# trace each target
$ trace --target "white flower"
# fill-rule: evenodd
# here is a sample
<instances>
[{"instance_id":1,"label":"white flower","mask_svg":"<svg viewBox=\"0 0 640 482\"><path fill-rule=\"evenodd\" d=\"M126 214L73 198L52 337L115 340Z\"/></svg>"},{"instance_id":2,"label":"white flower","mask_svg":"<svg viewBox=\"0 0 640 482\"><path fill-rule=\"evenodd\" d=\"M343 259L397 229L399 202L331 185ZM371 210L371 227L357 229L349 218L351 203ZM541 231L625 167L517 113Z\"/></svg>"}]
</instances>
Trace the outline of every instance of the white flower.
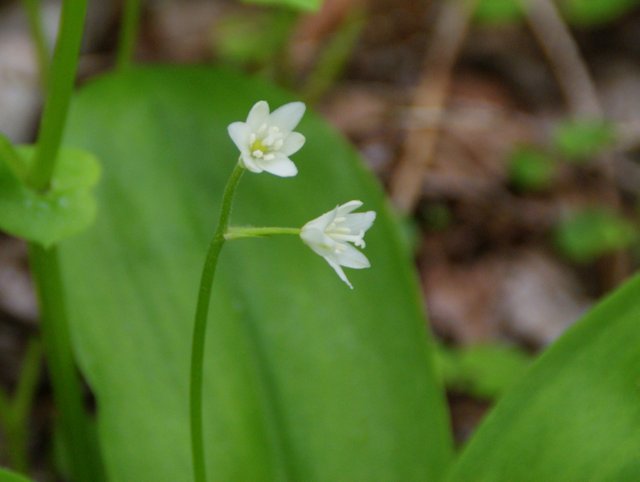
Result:
<instances>
[{"instance_id":1,"label":"white flower","mask_svg":"<svg viewBox=\"0 0 640 482\"><path fill-rule=\"evenodd\" d=\"M228 132L231 138L240 151L240 163L251 172L258 173L265 171L280 177L289 177L297 175L297 169L294 163L287 157L298 151L305 144L305 137L301 134L293 131L300 121L306 109L305 104L301 102L294 102L286 104L270 113L268 102L260 101L253 106L248 115L246 122L234 122L228 126Z\"/></svg>"},{"instance_id":2,"label":"white flower","mask_svg":"<svg viewBox=\"0 0 640 482\"><path fill-rule=\"evenodd\" d=\"M353 243L356 247L365 248L364 234L372 225L377 214L373 211L361 213L351 213L364 204L360 201L352 200L332 210L309 222L302 227L300 235L303 241L315 252L324 258L346 284L353 289L341 266L357 269L370 268L369 260L363 254L348 243Z\"/></svg>"}]
</instances>

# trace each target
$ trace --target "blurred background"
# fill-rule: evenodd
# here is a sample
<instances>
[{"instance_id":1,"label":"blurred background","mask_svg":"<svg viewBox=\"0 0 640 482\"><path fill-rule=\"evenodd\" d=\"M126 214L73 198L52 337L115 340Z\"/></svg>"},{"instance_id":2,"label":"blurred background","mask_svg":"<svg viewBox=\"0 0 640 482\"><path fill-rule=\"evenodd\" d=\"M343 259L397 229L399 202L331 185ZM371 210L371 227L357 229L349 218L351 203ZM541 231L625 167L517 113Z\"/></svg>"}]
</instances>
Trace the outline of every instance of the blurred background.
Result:
<instances>
[{"instance_id":1,"label":"blurred background","mask_svg":"<svg viewBox=\"0 0 640 482\"><path fill-rule=\"evenodd\" d=\"M320 113L355 145L370 170L379 178L402 219L408 248L413 252L431 328L440 343L438 365L447 388L457 442L462 444L497 397L517 378L540 351L570 326L583 312L634 272L639 260L638 218L640 177L640 0L326 0L318 13L306 13L256 0L257 6L229 0L143 0L136 56L139 63L222 64L263 77L294 92ZM33 141L42 104L37 61L20 1L0 0L0 130L19 143ZM29 336L38 331L36 306L27 267L25 244L2 234L0 238L0 386L9 391L16 385ZM122 5L120 1L96 0L91 4L78 84L113 69ZM33 410L31 446L43 474L47 472L52 410L50 390L43 373ZM49 45L53 45L61 2L42 0L43 26ZM6 462L0 435L0 465Z\"/></svg>"}]
</instances>

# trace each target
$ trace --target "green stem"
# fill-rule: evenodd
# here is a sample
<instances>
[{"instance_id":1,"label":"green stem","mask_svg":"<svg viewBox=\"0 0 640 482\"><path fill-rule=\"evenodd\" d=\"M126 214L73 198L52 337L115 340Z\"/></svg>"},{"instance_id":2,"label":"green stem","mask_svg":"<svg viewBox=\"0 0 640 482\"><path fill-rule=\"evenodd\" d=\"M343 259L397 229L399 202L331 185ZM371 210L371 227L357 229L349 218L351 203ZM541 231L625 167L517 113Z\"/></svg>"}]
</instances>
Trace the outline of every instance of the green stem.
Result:
<instances>
[{"instance_id":1,"label":"green stem","mask_svg":"<svg viewBox=\"0 0 640 482\"><path fill-rule=\"evenodd\" d=\"M122 70L128 68L131 64L136 41L138 33L141 5L141 0L126 0L124 5L119 38L117 57L116 64L118 70Z\"/></svg>"},{"instance_id":2,"label":"green stem","mask_svg":"<svg viewBox=\"0 0 640 482\"><path fill-rule=\"evenodd\" d=\"M206 482L206 468L204 451L203 415L202 404L203 382L203 371L206 330L212 287L219 255L225 242L225 234L227 230L234 194L244 170L241 165L237 164L228 181L223 194L221 209L217 227L209 246L202 273L195 317L192 344L190 383L190 423L194 482Z\"/></svg>"},{"instance_id":3,"label":"green stem","mask_svg":"<svg viewBox=\"0 0 640 482\"><path fill-rule=\"evenodd\" d=\"M234 226L228 228L224 236L226 240L231 240L245 238L249 238L264 237L276 235L299 235L301 231L301 228L278 227L232 227Z\"/></svg>"},{"instance_id":4,"label":"green stem","mask_svg":"<svg viewBox=\"0 0 640 482\"><path fill-rule=\"evenodd\" d=\"M29 414L31 410L39 378L42 359L42 346L39 339L33 337L28 344L18 386L10 406L10 419L7 424L7 436L12 468L19 472L24 473L28 472L28 436Z\"/></svg>"},{"instance_id":5,"label":"green stem","mask_svg":"<svg viewBox=\"0 0 640 482\"><path fill-rule=\"evenodd\" d=\"M73 480L81 482L102 480L99 458L89 431L90 423L83 406L83 394L79 378L75 368L61 276L56 248L46 249L36 243L29 243L29 256L31 269L35 279L41 314L41 329L56 406L60 416L62 437L70 454L72 476Z\"/></svg>"},{"instance_id":6,"label":"green stem","mask_svg":"<svg viewBox=\"0 0 640 482\"><path fill-rule=\"evenodd\" d=\"M26 419L26 418L31 409L40 374L43 352L42 344L39 338L32 338L27 347L20 379L13 401L13 409L18 419Z\"/></svg>"},{"instance_id":7,"label":"green stem","mask_svg":"<svg viewBox=\"0 0 640 482\"><path fill-rule=\"evenodd\" d=\"M49 51L42 25L40 11L41 0L21 0L27 16L29 27L36 55L38 65L40 81L42 88L46 90L47 81L49 69Z\"/></svg>"},{"instance_id":8,"label":"green stem","mask_svg":"<svg viewBox=\"0 0 640 482\"><path fill-rule=\"evenodd\" d=\"M49 187L56 163L76 74L87 5L87 0L64 0L60 22L60 31L55 50L45 106L39 132L37 149L33 165L27 180L30 186L38 190L45 190Z\"/></svg>"},{"instance_id":9,"label":"green stem","mask_svg":"<svg viewBox=\"0 0 640 482\"><path fill-rule=\"evenodd\" d=\"M9 396L1 387L0 390L0 428L3 432L6 443L8 459L13 463L14 459L13 446L11 439L11 422L12 408Z\"/></svg>"}]
</instances>

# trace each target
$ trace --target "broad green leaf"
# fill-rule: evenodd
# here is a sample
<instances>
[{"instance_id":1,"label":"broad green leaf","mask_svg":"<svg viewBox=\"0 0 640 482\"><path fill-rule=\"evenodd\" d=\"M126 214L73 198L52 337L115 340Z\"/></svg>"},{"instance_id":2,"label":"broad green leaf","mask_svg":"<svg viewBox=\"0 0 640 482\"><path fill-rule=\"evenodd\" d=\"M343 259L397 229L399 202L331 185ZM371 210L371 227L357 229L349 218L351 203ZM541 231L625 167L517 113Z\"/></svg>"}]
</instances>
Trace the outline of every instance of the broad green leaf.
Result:
<instances>
[{"instance_id":1,"label":"broad green leaf","mask_svg":"<svg viewBox=\"0 0 640 482\"><path fill-rule=\"evenodd\" d=\"M29 479L20 474L13 472L7 470L0 467L0 482L29 482Z\"/></svg>"},{"instance_id":2,"label":"broad green leaf","mask_svg":"<svg viewBox=\"0 0 640 482\"><path fill-rule=\"evenodd\" d=\"M205 395L206 444L211 481L437 481L449 465L450 445L447 416L432 364L432 346L424 324L415 277L378 183L361 165L353 150L316 116L309 112L298 129L308 141L294 159L300 169L297 177L289 179L246 173L240 185L232 221L236 225L300 226L340 203L359 198L380 215L367 235L366 253L374 267L348 273L356 290L349 290L322 259L295 237L230 241L223 251L214 290L207 343ZM61 260L69 298L71 325L81 366L96 394L99 411L99 432L111 481L172 482L191 479L188 428L188 384L190 339L201 265L216 222L222 188L239 154L225 132L230 121L243 120L255 100L268 99L273 108L292 98L262 83L223 71L203 68L149 68L98 80L81 91L70 114L66 143L92 151L104 161L104 177L98 191L101 213L92 229L61 245Z\"/></svg>"},{"instance_id":3,"label":"broad green leaf","mask_svg":"<svg viewBox=\"0 0 640 482\"><path fill-rule=\"evenodd\" d=\"M96 206L92 191L93 186L97 183L100 171L98 163L92 155L79 149L61 149L59 159L50 190L42 194L26 187L23 183L5 163L0 161L0 229L22 238L48 246L84 230L95 218ZM17 152L28 166L35 152L34 147L20 147Z\"/></svg>"},{"instance_id":4,"label":"broad green leaf","mask_svg":"<svg viewBox=\"0 0 640 482\"><path fill-rule=\"evenodd\" d=\"M634 224L620 215L607 209L599 207L592 207L576 213L561 222L555 229L555 243L563 255L574 262L583 263L590 262L607 253L628 247L638 239L638 230Z\"/></svg>"},{"instance_id":5,"label":"broad green leaf","mask_svg":"<svg viewBox=\"0 0 640 482\"><path fill-rule=\"evenodd\" d=\"M322 0L242 0L243 3L259 5L264 5L284 7L289 7L297 10L306 11L316 11L320 8L322 4Z\"/></svg>"},{"instance_id":6,"label":"broad green leaf","mask_svg":"<svg viewBox=\"0 0 640 482\"><path fill-rule=\"evenodd\" d=\"M640 402L640 281L640 277L635 277L589 313L544 354L521 381L501 400L473 437L453 469L448 481L506 482L521 481L570 482L640 481Z\"/></svg>"}]
</instances>

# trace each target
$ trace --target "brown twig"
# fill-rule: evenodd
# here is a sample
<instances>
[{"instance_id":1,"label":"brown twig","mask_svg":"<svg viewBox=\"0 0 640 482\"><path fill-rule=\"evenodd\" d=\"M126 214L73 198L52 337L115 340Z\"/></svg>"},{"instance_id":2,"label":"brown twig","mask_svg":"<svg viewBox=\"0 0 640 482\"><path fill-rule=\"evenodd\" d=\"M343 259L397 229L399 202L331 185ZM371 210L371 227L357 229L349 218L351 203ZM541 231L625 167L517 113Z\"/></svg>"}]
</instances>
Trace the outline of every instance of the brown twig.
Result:
<instances>
[{"instance_id":1,"label":"brown twig","mask_svg":"<svg viewBox=\"0 0 640 482\"><path fill-rule=\"evenodd\" d=\"M601 104L597 92L587 68L581 57L578 47L565 23L552 0L528 0L527 9L527 21L533 33L548 59L572 114L579 117L601 118L603 114Z\"/></svg>"},{"instance_id":2,"label":"brown twig","mask_svg":"<svg viewBox=\"0 0 640 482\"><path fill-rule=\"evenodd\" d=\"M414 128L409 130L403 153L396 169L393 173L390 183L390 193L392 200L400 212L407 213L412 211L419 198L423 180L433 160L442 121L442 115L448 95L451 81L452 71L464 41L472 15L478 0L450 0L442 3L424 63L425 74L416 88L414 95L413 107L422 110L427 110L434 113L434 121L426 128Z\"/></svg>"}]
</instances>

